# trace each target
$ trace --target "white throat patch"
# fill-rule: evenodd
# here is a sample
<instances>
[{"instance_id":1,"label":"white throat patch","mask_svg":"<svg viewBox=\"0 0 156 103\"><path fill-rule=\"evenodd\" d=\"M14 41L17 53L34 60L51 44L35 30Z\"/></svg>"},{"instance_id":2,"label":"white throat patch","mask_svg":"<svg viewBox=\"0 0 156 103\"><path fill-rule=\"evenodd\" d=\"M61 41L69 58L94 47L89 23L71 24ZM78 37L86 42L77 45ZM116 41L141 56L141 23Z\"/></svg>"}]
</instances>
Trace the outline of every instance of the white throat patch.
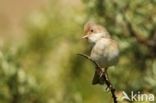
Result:
<instances>
[{"instance_id":1,"label":"white throat patch","mask_svg":"<svg viewBox=\"0 0 156 103\"><path fill-rule=\"evenodd\" d=\"M104 33L95 33L90 35L89 35L88 39L90 43L94 43L100 39L100 37L101 39L103 35L104 37Z\"/></svg>"}]
</instances>

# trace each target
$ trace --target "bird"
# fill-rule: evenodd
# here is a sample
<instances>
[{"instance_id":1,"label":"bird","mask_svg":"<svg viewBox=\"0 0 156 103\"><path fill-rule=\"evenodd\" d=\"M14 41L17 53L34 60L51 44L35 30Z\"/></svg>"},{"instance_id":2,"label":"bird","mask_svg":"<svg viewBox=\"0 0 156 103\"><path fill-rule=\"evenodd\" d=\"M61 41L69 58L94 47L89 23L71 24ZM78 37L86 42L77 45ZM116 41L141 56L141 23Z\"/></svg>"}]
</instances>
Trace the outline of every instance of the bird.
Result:
<instances>
[{"instance_id":1,"label":"bird","mask_svg":"<svg viewBox=\"0 0 156 103\"><path fill-rule=\"evenodd\" d=\"M112 38L110 34L105 27L101 25L91 21L88 21L84 26L84 36L82 36L83 39L87 39L87 40L91 45L91 49L90 58L96 62L106 73L107 75L107 70L109 67L117 64L119 56L119 49L118 42ZM92 82L93 85L98 84L104 84L104 79L103 81L102 75L98 74L98 71L95 71L95 73Z\"/></svg>"}]
</instances>

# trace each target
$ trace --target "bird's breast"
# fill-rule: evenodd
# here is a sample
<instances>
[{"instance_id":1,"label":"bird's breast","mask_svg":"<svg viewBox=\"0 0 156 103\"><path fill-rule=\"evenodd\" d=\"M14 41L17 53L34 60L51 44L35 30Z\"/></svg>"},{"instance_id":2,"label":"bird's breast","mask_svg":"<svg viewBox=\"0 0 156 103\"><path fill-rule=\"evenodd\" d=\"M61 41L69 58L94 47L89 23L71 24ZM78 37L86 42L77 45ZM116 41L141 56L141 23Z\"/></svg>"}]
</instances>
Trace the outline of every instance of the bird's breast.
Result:
<instances>
[{"instance_id":1,"label":"bird's breast","mask_svg":"<svg viewBox=\"0 0 156 103\"><path fill-rule=\"evenodd\" d=\"M116 44L112 42L110 41L112 40L103 39L105 40L98 41L93 47L91 53L91 55L90 55L92 59L96 61L100 66L105 67L115 64L116 61L117 63L118 55L118 49Z\"/></svg>"}]
</instances>

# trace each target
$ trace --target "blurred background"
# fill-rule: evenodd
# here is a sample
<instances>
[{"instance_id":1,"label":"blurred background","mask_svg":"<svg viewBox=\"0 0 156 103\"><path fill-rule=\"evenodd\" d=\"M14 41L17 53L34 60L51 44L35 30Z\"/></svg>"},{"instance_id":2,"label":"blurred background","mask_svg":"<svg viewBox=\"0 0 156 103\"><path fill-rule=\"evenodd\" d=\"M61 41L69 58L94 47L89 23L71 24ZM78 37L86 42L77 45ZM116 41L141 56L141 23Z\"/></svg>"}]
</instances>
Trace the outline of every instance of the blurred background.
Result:
<instances>
[{"instance_id":1,"label":"blurred background","mask_svg":"<svg viewBox=\"0 0 156 103\"><path fill-rule=\"evenodd\" d=\"M87 42L81 39L83 32L83 24L89 20L93 20L105 26L114 39L118 41L120 48L120 59L118 64L109 70L110 79L116 90L116 94L119 98L119 103L130 103L121 99L122 95L122 90L129 94L133 91L137 93L139 91L147 94L151 93L156 95L156 0L80 0L6 0L0 0L0 103L96 103L112 103L111 94L106 91L104 86L95 85L95 86L91 85L92 78L94 73L94 65L85 59L76 55L78 53L84 53L89 54L89 47ZM154 102L129 102L132 103L156 103Z\"/></svg>"}]
</instances>

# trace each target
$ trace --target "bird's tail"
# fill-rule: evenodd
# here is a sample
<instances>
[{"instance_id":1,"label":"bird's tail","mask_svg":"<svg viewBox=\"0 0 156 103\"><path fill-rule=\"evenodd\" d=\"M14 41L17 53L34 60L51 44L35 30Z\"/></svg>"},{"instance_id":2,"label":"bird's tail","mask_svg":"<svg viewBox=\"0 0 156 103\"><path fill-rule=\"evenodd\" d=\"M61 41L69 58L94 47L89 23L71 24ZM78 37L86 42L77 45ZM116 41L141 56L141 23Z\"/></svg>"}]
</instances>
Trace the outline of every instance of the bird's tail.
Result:
<instances>
[{"instance_id":1,"label":"bird's tail","mask_svg":"<svg viewBox=\"0 0 156 103\"><path fill-rule=\"evenodd\" d=\"M105 79L104 79L102 71L96 70L94 74L94 75L92 82L93 86L94 85L98 84L103 85L105 81Z\"/></svg>"}]
</instances>

